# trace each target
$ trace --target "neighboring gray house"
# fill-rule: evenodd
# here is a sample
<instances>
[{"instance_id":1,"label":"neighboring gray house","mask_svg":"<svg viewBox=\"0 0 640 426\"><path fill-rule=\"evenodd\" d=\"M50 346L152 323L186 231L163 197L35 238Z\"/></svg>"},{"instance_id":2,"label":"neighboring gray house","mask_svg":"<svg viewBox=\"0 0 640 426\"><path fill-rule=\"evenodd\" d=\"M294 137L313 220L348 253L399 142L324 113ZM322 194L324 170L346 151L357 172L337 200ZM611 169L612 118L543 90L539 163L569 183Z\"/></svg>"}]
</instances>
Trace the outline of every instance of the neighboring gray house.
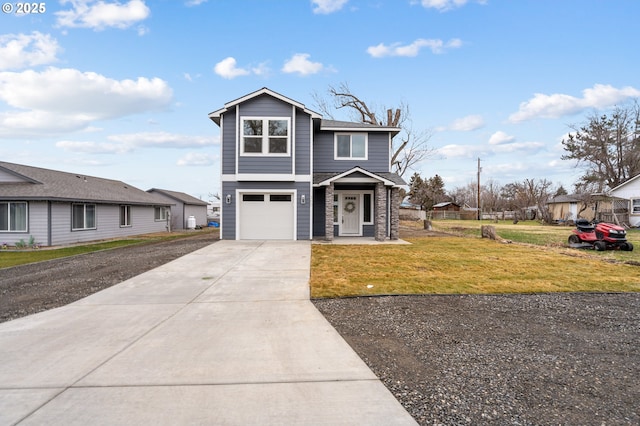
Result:
<instances>
[{"instance_id":1,"label":"neighboring gray house","mask_svg":"<svg viewBox=\"0 0 640 426\"><path fill-rule=\"evenodd\" d=\"M208 203L182 192L171 191L162 189L152 188L146 192L156 195L166 202L172 203L171 208L171 221L172 229L187 229L188 226L187 221L190 216L194 216L196 225L207 226L207 209Z\"/></svg>"},{"instance_id":2,"label":"neighboring gray house","mask_svg":"<svg viewBox=\"0 0 640 426\"><path fill-rule=\"evenodd\" d=\"M397 174L390 172L391 139L401 130L397 128L321 119L321 115L290 99L267 88L263 88L226 104L220 109L209 114L209 118L221 127L221 174L222 190L221 239L275 239L308 240L315 237L330 240L337 236L357 236L374 237L378 240L398 238L399 216L399 188L407 184Z\"/></svg>"},{"instance_id":3,"label":"neighboring gray house","mask_svg":"<svg viewBox=\"0 0 640 426\"><path fill-rule=\"evenodd\" d=\"M62 245L164 231L168 228L166 219L170 204L161 201L151 194L120 181L106 179L4 162L0 162L0 243L12 245L22 240L27 242L32 238L39 244L46 246Z\"/></svg>"}]
</instances>

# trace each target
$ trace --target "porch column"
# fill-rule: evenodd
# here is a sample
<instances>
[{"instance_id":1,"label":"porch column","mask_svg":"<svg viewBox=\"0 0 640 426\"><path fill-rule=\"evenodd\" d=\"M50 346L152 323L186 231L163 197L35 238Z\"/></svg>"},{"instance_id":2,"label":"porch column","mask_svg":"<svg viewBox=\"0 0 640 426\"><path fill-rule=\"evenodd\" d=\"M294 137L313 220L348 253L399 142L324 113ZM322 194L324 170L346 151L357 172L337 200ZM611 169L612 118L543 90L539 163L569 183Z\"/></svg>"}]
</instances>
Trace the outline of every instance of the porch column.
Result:
<instances>
[{"instance_id":1,"label":"porch column","mask_svg":"<svg viewBox=\"0 0 640 426\"><path fill-rule=\"evenodd\" d=\"M383 182L377 182L375 188L375 217L374 236L376 241L384 241L386 236L387 192Z\"/></svg>"},{"instance_id":2,"label":"porch column","mask_svg":"<svg viewBox=\"0 0 640 426\"><path fill-rule=\"evenodd\" d=\"M334 238L334 213L333 209L334 197L334 184L333 181L330 185L325 187L325 239L327 241L332 241Z\"/></svg>"},{"instance_id":3,"label":"porch column","mask_svg":"<svg viewBox=\"0 0 640 426\"><path fill-rule=\"evenodd\" d=\"M390 224L390 240L399 240L399 209L400 201L399 188L394 187L391 189Z\"/></svg>"}]
</instances>

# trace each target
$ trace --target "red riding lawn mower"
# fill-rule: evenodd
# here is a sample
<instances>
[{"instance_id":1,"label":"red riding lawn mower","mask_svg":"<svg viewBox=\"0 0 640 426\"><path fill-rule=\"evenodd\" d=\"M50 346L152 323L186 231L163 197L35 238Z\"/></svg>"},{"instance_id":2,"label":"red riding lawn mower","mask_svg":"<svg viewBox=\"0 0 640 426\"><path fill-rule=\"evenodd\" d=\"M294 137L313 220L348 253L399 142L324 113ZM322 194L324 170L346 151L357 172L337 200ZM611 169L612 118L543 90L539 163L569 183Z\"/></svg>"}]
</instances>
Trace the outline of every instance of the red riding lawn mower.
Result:
<instances>
[{"instance_id":1,"label":"red riding lawn mower","mask_svg":"<svg viewBox=\"0 0 640 426\"><path fill-rule=\"evenodd\" d=\"M585 219L577 219L576 226L568 240L570 246L576 248L592 248L598 251L603 251L609 249L618 249L624 251L632 251L633 247L632 243L627 241L626 236L626 232L624 228L615 224L600 222L590 222Z\"/></svg>"}]
</instances>

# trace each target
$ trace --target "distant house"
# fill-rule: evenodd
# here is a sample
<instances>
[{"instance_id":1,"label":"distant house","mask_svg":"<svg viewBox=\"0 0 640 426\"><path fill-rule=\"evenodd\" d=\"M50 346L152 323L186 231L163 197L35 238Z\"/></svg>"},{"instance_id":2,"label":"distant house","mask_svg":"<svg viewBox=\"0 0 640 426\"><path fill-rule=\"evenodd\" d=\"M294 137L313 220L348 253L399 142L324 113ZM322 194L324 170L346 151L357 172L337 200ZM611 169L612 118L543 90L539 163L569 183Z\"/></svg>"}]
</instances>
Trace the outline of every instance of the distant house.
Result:
<instances>
[{"instance_id":1,"label":"distant house","mask_svg":"<svg viewBox=\"0 0 640 426\"><path fill-rule=\"evenodd\" d=\"M43 246L62 245L165 231L167 227L167 214L171 205L150 194L121 181L107 179L4 162L0 162L0 242L13 246L18 242L31 240Z\"/></svg>"},{"instance_id":2,"label":"distant house","mask_svg":"<svg viewBox=\"0 0 640 426\"><path fill-rule=\"evenodd\" d=\"M171 203L171 221L172 229L187 229L188 226L187 221L190 216L194 216L196 225L203 226L207 226L207 209L208 203L182 192L171 191L162 189L152 188L146 192L155 195L166 202Z\"/></svg>"},{"instance_id":3,"label":"distant house","mask_svg":"<svg viewBox=\"0 0 640 426\"><path fill-rule=\"evenodd\" d=\"M594 199L577 194L572 194L570 195L560 195L553 198L547 203L547 207L551 215L552 220L556 222L570 221L574 221L580 218L586 219L590 221L595 218L596 203Z\"/></svg>"},{"instance_id":4,"label":"distant house","mask_svg":"<svg viewBox=\"0 0 640 426\"><path fill-rule=\"evenodd\" d=\"M433 210L436 211L459 211L461 210L461 206L456 203L452 202L442 202L437 204L433 205Z\"/></svg>"}]
</instances>

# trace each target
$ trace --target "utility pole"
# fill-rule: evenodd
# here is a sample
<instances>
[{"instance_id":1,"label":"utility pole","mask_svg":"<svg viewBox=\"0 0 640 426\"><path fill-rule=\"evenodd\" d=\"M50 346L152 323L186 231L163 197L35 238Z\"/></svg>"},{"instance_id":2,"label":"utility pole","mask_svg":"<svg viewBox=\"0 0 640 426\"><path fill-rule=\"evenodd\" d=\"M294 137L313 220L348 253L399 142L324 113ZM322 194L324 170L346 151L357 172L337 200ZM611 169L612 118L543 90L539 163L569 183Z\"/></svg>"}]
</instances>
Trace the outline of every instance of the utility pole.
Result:
<instances>
[{"instance_id":1,"label":"utility pole","mask_svg":"<svg viewBox=\"0 0 640 426\"><path fill-rule=\"evenodd\" d=\"M481 196L480 175L481 173L480 158L478 158L477 163L477 208L478 206L477 215L477 220L481 220Z\"/></svg>"}]
</instances>

